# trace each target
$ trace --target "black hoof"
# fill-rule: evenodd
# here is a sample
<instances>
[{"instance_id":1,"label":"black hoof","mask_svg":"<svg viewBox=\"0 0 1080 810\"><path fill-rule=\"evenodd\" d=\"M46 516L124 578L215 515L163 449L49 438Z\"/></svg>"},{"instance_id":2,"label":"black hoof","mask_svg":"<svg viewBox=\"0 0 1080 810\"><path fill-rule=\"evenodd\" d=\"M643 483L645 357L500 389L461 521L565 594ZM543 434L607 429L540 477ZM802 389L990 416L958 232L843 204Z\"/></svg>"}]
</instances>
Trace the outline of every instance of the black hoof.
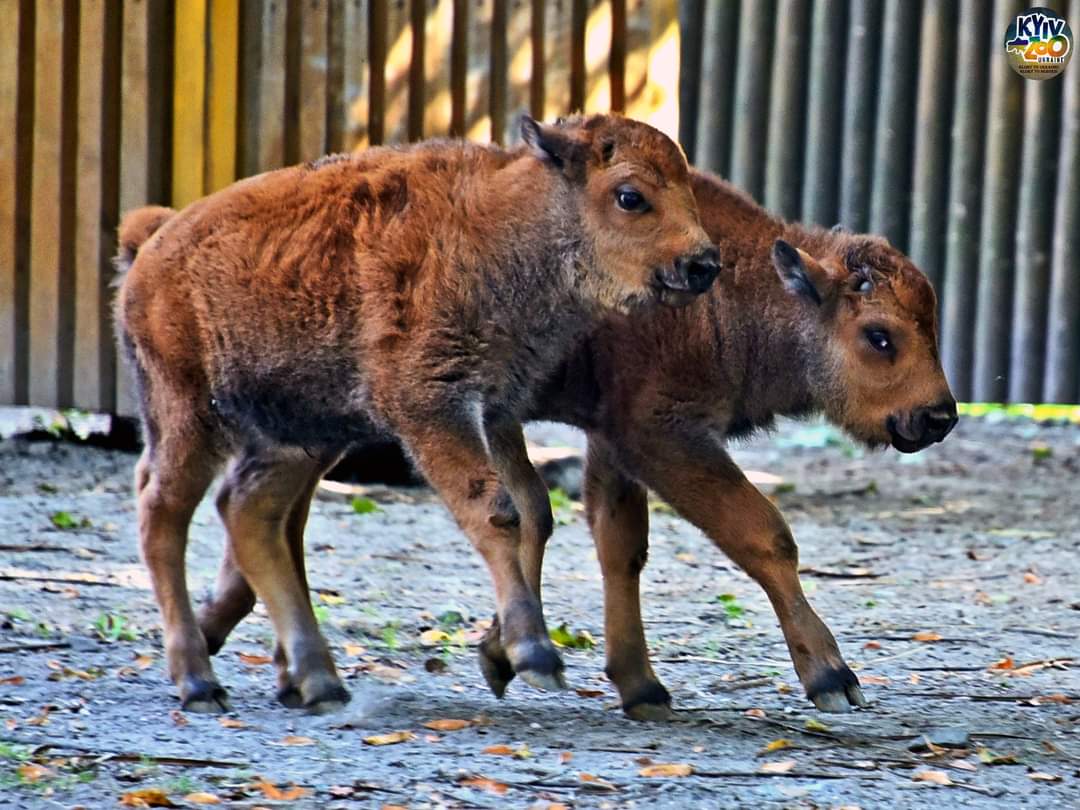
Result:
<instances>
[{"instance_id":1,"label":"black hoof","mask_svg":"<svg viewBox=\"0 0 1080 810\"><path fill-rule=\"evenodd\" d=\"M185 679L181 692L183 710L195 713L224 713L231 710L226 690L219 684L212 680L195 677L190 677Z\"/></svg>"},{"instance_id":2,"label":"black hoof","mask_svg":"<svg viewBox=\"0 0 1080 810\"><path fill-rule=\"evenodd\" d=\"M226 638L212 633L209 634L204 631L203 635L207 646L208 653L211 657L217 655L224 645Z\"/></svg>"},{"instance_id":3,"label":"black hoof","mask_svg":"<svg viewBox=\"0 0 1080 810\"><path fill-rule=\"evenodd\" d=\"M498 642L483 639L478 648L478 659L481 672L490 689L497 698L502 698L509 683L515 676L514 670L508 658Z\"/></svg>"},{"instance_id":4,"label":"black hoof","mask_svg":"<svg viewBox=\"0 0 1080 810\"><path fill-rule=\"evenodd\" d=\"M652 681L632 693L623 700L622 707L625 714L632 719L643 721L663 721L671 719L674 715L671 704L671 696L667 689L658 682Z\"/></svg>"},{"instance_id":5,"label":"black hoof","mask_svg":"<svg viewBox=\"0 0 1080 810\"><path fill-rule=\"evenodd\" d=\"M845 665L828 669L813 679L806 688L807 696L821 712L839 713L849 711L854 707L864 707L870 705L862 692L856 675Z\"/></svg>"},{"instance_id":6,"label":"black hoof","mask_svg":"<svg viewBox=\"0 0 1080 810\"><path fill-rule=\"evenodd\" d=\"M516 674L529 684L544 691L557 691L567 688L563 674L565 665L551 643L532 640L526 640L512 645L507 651L510 662Z\"/></svg>"},{"instance_id":7,"label":"black hoof","mask_svg":"<svg viewBox=\"0 0 1080 810\"><path fill-rule=\"evenodd\" d=\"M351 700L351 696L347 689L339 683L322 688L319 693L308 700L302 706L307 713L316 715L327 714L341 710Z\"/></svg>"},{"instance_id":8,"label":"black hoof","mask_svg":"<svg viewBox=\"0 0 1080 810\"><path fill-rule=\"evenodd\" d=\"M303 699L300 691L291 683L287 685L279 688L276 695L277 700L288 709L298 709L304 706Z\"/></svg>"}]
</instances>

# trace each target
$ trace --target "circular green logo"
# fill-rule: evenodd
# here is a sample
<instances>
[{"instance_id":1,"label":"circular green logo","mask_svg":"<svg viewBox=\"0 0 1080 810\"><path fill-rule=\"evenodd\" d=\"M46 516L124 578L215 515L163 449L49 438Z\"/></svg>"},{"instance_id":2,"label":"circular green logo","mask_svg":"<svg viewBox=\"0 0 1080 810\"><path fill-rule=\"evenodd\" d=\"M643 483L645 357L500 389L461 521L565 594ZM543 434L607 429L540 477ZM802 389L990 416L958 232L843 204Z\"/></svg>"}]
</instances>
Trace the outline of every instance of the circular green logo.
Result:
<instances>
[{"instance_id":1,"label":"circular green logo","mask_svg":"<svg viewBox=\"0 0 1080 810\"><path fill-rule=\"evenodd\" d=\"M1021 76L1028 79L1042 80L1052 78L1062 73L1071 58L1074 41L1071 29L1064 18L1051 9L1034 6L1016 17L1005 33L1004 46L1011 68Z\"/></svg>"}]
</instances>

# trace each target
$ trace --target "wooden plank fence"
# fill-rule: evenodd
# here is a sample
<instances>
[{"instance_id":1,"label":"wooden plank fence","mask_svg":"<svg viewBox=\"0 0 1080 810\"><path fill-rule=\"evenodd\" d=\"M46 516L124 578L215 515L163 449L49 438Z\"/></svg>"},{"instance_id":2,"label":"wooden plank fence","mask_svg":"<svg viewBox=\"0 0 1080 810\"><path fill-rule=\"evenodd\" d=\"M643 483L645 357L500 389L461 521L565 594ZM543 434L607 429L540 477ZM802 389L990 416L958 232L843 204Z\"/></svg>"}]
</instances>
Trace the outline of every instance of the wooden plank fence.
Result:
<instances>
[{"instance_id":1,"label":"wooden plank fence","mask_svg":"<svg viewBox=\"0 0 1080 810\"><path fill-rule=\"evenodd\" d=\"M1023 4L1015 0L337 0L0 0L0 404L30 404L131 414L133 404L112 341L109 313L115 226L121 211L151 202L181 206L240 177L332 152L444 134L511 143L522 110L547 119L573 111L621 110L678 134L696 164L721 172L788 217L883 233L910 253L939 287L944 364L958 394L965 399L1077 402L1080 392L1080 63L1048 82L1025 82L1009 70L1001 46L1005 26ZM1055 4L1080 29L1080 0Z\"/></svg>"},{"instance_id":2,"label":"wooden plank fence","mask_svg":"<svg viewBox=\"0 0 1080 810\"><path fill-rule=\"evenodd\" d=\"M965 400L1078 403L1080 391L1080 64L1070 64L1061 76L1047 81L1025 81L1011 70L1002 49L1005 31L1015 15L1032 4L1016 0L691 0L683 3L682 22L688 37L700 37L700 51L682 56L680 136L689 155L700 166L720 172L787 217L883 234L908 253L936 284L940 301L943 363L956 393ZM1080 32L1080 0L1048 2Z\"/></svg>"}]
</instances>

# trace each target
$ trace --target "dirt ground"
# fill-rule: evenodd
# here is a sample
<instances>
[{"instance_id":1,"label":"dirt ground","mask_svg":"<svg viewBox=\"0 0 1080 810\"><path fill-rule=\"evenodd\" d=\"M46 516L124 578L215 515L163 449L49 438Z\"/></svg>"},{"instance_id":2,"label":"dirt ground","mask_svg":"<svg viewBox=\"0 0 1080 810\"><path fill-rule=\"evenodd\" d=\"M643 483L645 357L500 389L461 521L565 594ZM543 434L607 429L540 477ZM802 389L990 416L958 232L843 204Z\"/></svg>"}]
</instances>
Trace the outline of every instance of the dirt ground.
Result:
<instances>
[{"instance_id":1,"label":"dirt ground","mask_svg":"<svg viewBox=\"0 0 1080 810\"><path fill-rule=\"evenodd\" d=\"M947 442L916 456L862 452L822 425L790 425L735 450L744 467L783 477L774 494L800 542L805 587L860 677L872 707L844 715L819 714L801 693L770 606L760 590L689 525L658 504L652 515L652 556L645 575L645 616L655 667L675 698L676 721L640 724L624 718L603 672L601 581L584 520L575 506L561 506L545 572L548 623L591 634L595 648L564 650L570 691L544 695L516 681L501 702L486 691L471 647L493 608L486 572L440 505L424 490L372 489L376 510L357 510L342 496L322 496L308 528L309 569L322 622L354 697L346 712L313 718L275 704L270 624L261 610L240 626L214 664L236 710L226 718L182 714L163 669L158 617L136 546L129 454L72 445L8 439L0 446L0 807L112 807L158 788L178 807L216 799L234 806L345 807L829 807L1080 807L1080 427L967 419ZM221 549L221 528L209 499L196 514L188 559L193 594L209 588ZM691 776L656 777L641 771L657 764L690 765ZM460 730L432 730L426 722L465 720ZM403 741L374 746L396 731Z\"/></svg>"}]
</instances>

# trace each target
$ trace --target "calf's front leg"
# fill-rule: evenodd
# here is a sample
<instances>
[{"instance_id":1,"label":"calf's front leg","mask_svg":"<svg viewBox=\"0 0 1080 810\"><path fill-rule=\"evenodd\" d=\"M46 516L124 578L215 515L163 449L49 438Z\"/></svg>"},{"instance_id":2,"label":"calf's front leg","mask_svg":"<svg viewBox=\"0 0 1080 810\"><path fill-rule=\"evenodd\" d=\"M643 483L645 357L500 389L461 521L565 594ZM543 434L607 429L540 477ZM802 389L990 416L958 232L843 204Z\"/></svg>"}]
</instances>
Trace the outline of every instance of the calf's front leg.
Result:
<instances>
[{"instance_id":1,"label":"calf's front leg","mask_svg":"<svg viewBox=\"0 0 1080 810\"><path fill-rule=\"evenodd\" d=\"M838 712L867 704L855 675L845 663L833 635L811 607L802 590L798 575L798 550L788 526L775 506L750 483L721 447L691 441L681 442L668 435L633 454L635 471L681 515L699 528L734 562L763 587L775 611L797 673L809 699L822 711Z\"/></svg>"}]
</instances>

